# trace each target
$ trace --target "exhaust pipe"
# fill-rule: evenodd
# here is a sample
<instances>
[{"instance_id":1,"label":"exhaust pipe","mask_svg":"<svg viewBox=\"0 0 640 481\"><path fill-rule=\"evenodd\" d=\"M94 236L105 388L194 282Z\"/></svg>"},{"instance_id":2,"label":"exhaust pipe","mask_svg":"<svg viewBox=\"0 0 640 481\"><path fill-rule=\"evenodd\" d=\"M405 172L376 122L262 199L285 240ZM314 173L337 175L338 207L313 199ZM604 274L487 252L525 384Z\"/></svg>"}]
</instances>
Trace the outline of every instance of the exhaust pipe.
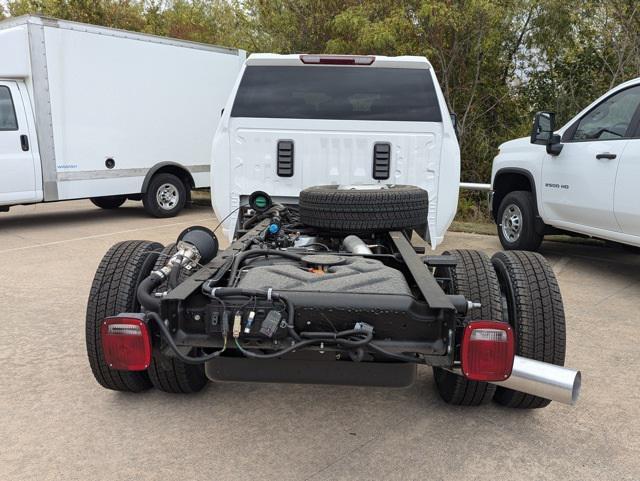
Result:
<instances>
[{"instance_id":1,"label":"exhaust pipe","mask_svg":"<svg viewBox=\"0 0 640 481\"><path fill-rule=\"evenodd\" d=\"M374 253L372 251L363 240L357 236L353 235L350 235L344 238L343 243L344 248L348 251L355 254L366 255L370 255Z\"/></svg>"},{"instance_id":2,"label":"exhaust pipe","mask_svg":"<svg viewBox=\"0 0 640 481\"><path fill-rule=\"evenodd\" d=\"M492 382L496 385L570 405L574 405L579 396L581 387L581 372L576 370L530 359L515 355L511 376L505 381ZM452 372L462 375L459 368Z\"/></svg>"},{"instance_id":3,"label":"exhaust pipe","mask_svg":"<svg viewBox=\"0 0 640 481\"><path fill-rule=\"evenodd\" d=\"M496 385L559 402L571 405L575 404L579 396L581 387L581 372L567 368L514 355L514 362L511 376L505 381L494 382Z\"/></svg>"}]
</instances>

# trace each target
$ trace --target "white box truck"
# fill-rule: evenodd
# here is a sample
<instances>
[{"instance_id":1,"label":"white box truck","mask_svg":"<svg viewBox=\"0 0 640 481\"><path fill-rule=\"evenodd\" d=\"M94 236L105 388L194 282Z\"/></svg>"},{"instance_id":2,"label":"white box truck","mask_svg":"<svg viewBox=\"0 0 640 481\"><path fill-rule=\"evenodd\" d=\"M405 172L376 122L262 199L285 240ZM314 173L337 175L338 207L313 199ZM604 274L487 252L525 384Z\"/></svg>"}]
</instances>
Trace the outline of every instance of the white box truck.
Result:
<instances>
[{"instance_id":1,"label":"white box truck","mask_svg":"<svg viewBox=\"0 0 640 481\"><path fill-rule=\"evenodd\" d=\"M212 139L228 96L245 59L244 51L34 16L24 16L0 22L0 210L6 211L12 205L90 198L99 208L117 208L127 199L142 200L146 210L156 217L169 217L177 214L187 202L192 188L208 187Z\"/></svg>"}]
</instances>

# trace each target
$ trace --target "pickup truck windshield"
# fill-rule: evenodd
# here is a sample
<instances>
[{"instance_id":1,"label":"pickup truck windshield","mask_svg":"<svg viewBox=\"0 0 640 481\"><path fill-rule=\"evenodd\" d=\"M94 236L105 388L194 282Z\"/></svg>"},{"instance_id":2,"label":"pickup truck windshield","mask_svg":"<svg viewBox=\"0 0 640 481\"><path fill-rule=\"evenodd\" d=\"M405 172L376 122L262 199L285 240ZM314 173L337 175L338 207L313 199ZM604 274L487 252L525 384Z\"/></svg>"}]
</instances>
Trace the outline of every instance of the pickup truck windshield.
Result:
<instances>
[{"instance_id":1,"label":"pickup truck windshield","mask_svg":"<svg viewBox=\"0 0 640 481\"><path fill-rule=\"evenodd\" d=\"M233 117L310 119L404 121L423 122L441 122L442 118L431 75L426 69L314 66L248 66L245 71L237 93L231 115Z\"/></svg>"}]
</instances>

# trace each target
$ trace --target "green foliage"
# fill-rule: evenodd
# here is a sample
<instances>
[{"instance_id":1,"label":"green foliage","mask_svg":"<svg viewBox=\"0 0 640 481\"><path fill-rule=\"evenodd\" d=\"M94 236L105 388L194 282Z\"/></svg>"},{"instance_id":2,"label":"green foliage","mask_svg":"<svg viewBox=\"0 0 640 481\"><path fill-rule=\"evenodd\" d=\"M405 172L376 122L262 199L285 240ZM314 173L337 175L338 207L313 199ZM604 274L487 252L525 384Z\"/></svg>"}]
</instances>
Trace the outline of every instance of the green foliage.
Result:
<instances>
[{"instance_id":1,"label":"green foliage","mask_svg":"<svg viewBox=\"0 0 640 481\"><path fill-rule=\"evenodd\" d=\"M492 162L500 142L528 134L533 113L538 110L556 110L560 122L567 120L596 97L618 83L640 75L640 3L636 0L583 0L576 2L556 0L8 0L10 15L38 13L54 17L240 48L255 52L291 53L296 52L372 54L385 55L424 55L432 62L451 110L458 114L463 165L463 180L488 182ZM482 209L473 210L479 199L465 195L460 205L465 217L482 216Z\"/></svg>"},{"instance_id":2,"label":"green foliage","mask_svg":"<svg viewBox=\"0 0 640 481\"><path fill-rule=\"evenodd\" d=\"M490 222L490 216L487 199L488 193L486 192L468 191L461 191L459 198L458 207L455 220L457 221L479 223Z\"/></svg>"}]
</instances>

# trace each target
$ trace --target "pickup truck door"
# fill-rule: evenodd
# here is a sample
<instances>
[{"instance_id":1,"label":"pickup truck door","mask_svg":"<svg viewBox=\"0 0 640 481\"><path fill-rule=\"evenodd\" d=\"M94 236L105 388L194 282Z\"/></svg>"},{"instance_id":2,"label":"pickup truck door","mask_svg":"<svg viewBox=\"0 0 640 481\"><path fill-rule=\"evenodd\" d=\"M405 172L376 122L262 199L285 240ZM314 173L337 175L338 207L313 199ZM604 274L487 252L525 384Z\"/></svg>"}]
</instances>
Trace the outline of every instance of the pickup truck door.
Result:
<instances>
[{"instance_id":1,"label":"pickup truck door","mask_svg":"<svg viewBox=\"0 0 640 481\"><path fill-rule=\"evenodd\" d=\"M614 195L619 166L630 137L635 130L636 112L640 103L640 86L635 86L620 91L605 99L578 120L566 130L563 136L563 148L560 154L556 156L545 154L543 161L540 190L545 220L550 223L581 225L587 227L586 232L592 229L621 232L620 226L614 212Z\"/></svg>"},{"instance_id":2,"label":"pickup truck door","mask_svg":"<svg viewBox=\"0 0 640 481\"><path fill-rule=\"evenodd\" d=\"M38 200L36 193L36 171L30 143L29 130L25 109L21 93L16 82L0 80L0 205L8 205Z\"/></svg>"},{"instance_id":3,"label":"pickup truck door","mask_svg":"<svg viewBox=\"0 0 640 481\"><path fill-rule=\"evenodd\" d=\"M639 236L638 240L640 243L640 125L636 131L635 138L629 140L621 159L616 181L614 200L614 209L617 220L624 234Z\"/></svg>"}]
</instances>

